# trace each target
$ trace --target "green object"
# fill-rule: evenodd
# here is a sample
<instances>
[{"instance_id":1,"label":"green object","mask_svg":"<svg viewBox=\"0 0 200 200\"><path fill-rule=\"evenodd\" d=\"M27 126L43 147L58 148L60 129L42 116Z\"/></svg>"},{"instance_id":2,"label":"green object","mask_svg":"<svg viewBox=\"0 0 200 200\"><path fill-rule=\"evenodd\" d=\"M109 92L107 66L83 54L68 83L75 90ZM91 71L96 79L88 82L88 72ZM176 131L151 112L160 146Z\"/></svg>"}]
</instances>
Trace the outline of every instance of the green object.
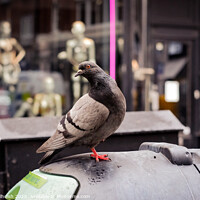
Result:
<instances>
[{"instance_id":1,"label":"green object","mask_svg":"<svg viewBox=\"0 0 200 200\"><path fill-rule=\"evenodd\" d=\"M12 189L6 199L10 200L15 199L16 199L17 196L19 192L20 188L19 184L18 187L17 185L14 189L13 187L13 191Z\"/></svg>"},{"instance_id":2,"label":"green object","mask_svg":"<svg viewBox=\"0 0 200 200\"><path fill-rule=\"evenodd\" d=\"M5 198L8 200L17 200L21 199L26 200L35 200L37 199L42 200L53 199L64 200L71 199L76 195L78 190L80 186L78 181L74 177L61 175L56 175L45 173L42 172L37 169L28 174L20 181L6 194Z\"/></svg>"},{"instance_id":3,"label":"green object","mask_svg":"<svg viewBox=\"0 0 200 200\"><path fill-rule=\"evenodd\" d=\"M26 182L35 187L39 189L40 188L47 182L47 179L43 178L42 177L31 172L29 172L29 174L25 176L22 180L26 181Z\"/></svg>"},{"instance_id":4,"label":"green object","mask_svg":"<svg viewBox=\"0 0 200 200\"><path fill-rule=\"evenodd\" d=\"M22 100L25 101L32 96L30 94L29 92L25 92L27 93L23 93L22 96Z\"/></svg>"}]
</instances>

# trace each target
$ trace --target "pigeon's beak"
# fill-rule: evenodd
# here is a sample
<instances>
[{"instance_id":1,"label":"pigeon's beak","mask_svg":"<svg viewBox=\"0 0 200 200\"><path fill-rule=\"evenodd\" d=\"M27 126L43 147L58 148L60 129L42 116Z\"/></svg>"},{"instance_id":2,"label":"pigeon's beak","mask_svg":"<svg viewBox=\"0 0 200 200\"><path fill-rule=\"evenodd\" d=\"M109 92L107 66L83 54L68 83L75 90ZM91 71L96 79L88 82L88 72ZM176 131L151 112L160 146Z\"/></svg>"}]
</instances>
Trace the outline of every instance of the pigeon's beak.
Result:
<instances>
[{"instance_id":1,"label":"pigeon's beak","mask_svg":"<svg viewBox=\"0 0 200 200\"><path fill-rule=\"evenodd\" d=\"M84 71L80 69L80 71L79 69L75 75L75 77L76 77L82 74L83 72Z\"/></svg>"}]
</instances>

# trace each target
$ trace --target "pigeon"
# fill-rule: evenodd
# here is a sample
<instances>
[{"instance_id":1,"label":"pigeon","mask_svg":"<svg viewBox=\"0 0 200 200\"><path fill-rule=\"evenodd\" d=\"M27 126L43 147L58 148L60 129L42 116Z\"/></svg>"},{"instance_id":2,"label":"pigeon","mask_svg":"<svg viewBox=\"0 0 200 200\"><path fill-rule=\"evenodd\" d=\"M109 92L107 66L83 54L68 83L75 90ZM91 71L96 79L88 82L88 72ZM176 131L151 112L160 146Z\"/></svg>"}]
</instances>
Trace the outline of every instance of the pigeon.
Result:
<instances>
[{"instance_id":1,"label":"pigeon","mask_svg":"<svg viewBox=\"0 0 200 200\"><path fill-rule=\"evenodd\" d=\"M79 64L79 68L74 77L80 76L85 77L88 81L90 86L88 93L79 98L71 109L67 114L63 116L59 123L55 132L50 138L39 147L36 152L38 153L47 152L40 161L39 163L42 164L46 163L51 160L52 157L66 147L81 146L81 145L88 146L94 154L89 155L97 161L102 160L110 160L107 154L105 155L100 155L96 152L95 147L101 142L105 141L105 139L115 132L120 125L124 118L126 110L126 102L125 98L123 94L117 85L116 81L111 77L100 67L95 63L89 61L85 61Z\"/></svg>"}]
</instances>

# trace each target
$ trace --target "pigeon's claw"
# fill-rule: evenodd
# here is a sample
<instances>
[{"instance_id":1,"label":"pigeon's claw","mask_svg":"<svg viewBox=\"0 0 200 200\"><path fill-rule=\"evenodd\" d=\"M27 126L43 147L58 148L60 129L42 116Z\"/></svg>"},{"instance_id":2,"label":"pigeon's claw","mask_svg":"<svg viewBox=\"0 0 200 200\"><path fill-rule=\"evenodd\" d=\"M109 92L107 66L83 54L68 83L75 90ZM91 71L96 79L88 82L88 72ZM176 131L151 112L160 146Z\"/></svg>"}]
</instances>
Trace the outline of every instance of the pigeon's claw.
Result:
<instances>
[{"instance_id":1,"label":"pigeon's claw","mask_svg":"<svg viewBox=\"0 0 200 200\"><path fill-rule=\"evenodd\" d=\"M93 154L89 155L97 160L95 161L98 162L100 161L98 160L111 160L108 156L107 154L102 155L98 155L95 149L93 148L90 149L92 150Z\"/></svg>"},{"instance_id":2,"label":"pigeon's claw","mask_svg":"<svg viewBox=\"0 0 200 200\"><path fill-rule=\"evenodd\" d=\"M110 160L110 159L107 154L103 155L99 155L91 154L90 156L96 159L96 162L99 162L99 160Z\"/></svg>"}]
</instances>

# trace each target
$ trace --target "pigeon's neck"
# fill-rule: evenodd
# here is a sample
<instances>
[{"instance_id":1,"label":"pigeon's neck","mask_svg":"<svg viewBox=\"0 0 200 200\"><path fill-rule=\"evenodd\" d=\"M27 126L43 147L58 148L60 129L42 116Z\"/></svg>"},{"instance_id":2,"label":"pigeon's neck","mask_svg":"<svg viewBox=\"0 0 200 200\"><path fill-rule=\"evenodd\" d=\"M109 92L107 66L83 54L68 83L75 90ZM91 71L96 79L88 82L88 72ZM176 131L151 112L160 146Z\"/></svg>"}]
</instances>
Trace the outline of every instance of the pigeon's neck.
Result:
<instances>
[{"instance_id":1,"label":"pigeon's neck","mask_svg":"<svg viewBox=\"0 0 200 200\"><path fill-rule=\"evenodd\" d=\"M117 111L116 107L117 105L120 101L121 100L116 98L118 97L113 93L112 89L112 85L114 88L114 84L116 88L116 84L114 80L109 76L105 76L102 80L102 78L95 78L91 80L88 80L90 84L89 96L106 106L110 111L110 112L114 112Z\"/></svg>"},{"instance_id":2,"label":"pigeon's neck","mask_svg":"<svg viewBox=\"0 0 200 200\"><path fill-rule=\"evenodd\" d=\"M104 75L98 75L90 77L87 78L90 84L91 89L95 90L99 90L97 91L104 89L105 87L109 87L109 81L110 77L106 74Z\"/></svg>"}]
</instances>

